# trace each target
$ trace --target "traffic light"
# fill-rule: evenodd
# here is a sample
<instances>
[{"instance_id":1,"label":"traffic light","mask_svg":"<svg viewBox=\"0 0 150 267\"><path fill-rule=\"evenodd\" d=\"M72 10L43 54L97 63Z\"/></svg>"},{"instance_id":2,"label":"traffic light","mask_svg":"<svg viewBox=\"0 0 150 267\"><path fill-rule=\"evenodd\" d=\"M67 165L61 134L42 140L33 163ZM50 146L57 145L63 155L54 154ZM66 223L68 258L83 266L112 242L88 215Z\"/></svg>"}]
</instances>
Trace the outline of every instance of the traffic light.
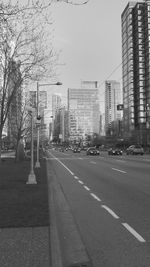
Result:
<instances>
[{"instance_id":1,"label":"traffic light","mask_svg":"<svg viewBox=\"0 0 150 267\"><path fill-rule=\"evenodd\" d=\"M36 125L40 125L41 123L41 116L39 114L36 119Z\"/></svg>"},{"instance_id":2,"label":"traffic light","mask_svg":"<svg viewBox=\"0 0 150 267\"><path fill-rule=\"evenodd\" d=\"M123 104L118 104L117 107L118 112L119 110L123 110L124 106Z\"/></svg>"},{"instance_id":3,"label":"traffic light","mask_svg":"<svg viewBox=\"0 0 150 267\"><path fill-rule=\"evenodd\" d=\"M39 121L41 120L41 116L39 114L37 117L38 122Z\"/></svg>"}]
</instances>

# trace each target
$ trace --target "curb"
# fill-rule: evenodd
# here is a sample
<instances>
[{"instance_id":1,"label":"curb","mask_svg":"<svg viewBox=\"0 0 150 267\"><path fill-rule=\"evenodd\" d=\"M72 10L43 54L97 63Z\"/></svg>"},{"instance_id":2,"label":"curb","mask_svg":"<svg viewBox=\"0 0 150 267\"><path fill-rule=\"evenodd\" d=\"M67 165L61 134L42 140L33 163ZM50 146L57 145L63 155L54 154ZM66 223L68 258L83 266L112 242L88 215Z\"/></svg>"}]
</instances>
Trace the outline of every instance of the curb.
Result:
<instances>
[{"instance_id":1,"label":"curb","mask_svg":"<svg viewBox=\"0 0 150 267\"><path fill-rule=\"evenodd\" d=\"M50 218L50 236L52 267L92 267L93 265L88 255L85 247L81 239L79 232L75 223L68 204L60 185L57 181L56 175L52 166L47 158L47 169L48 185L50 194L49 198Z\"/></svg>"}]
</instances>

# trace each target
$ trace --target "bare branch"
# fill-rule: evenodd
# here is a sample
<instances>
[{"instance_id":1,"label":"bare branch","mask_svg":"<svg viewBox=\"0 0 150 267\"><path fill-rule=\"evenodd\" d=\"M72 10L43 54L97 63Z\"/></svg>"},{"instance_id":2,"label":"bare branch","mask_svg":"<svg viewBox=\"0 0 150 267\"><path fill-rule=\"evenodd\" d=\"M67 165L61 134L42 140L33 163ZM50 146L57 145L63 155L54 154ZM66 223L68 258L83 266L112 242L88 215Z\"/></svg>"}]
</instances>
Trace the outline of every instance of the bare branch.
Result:
<instances>
[{"instance_id":1,"label":"bare branch","mask_svg":"<svg viewBox=\"0 0 150 267\"><path fill-rule=\"evenodd\" d=\"M69 0L57 0L57 2L61 2L62 1L68 3L66 4L77 5L82 5L87 4L90 0L83 1L83 0L79 3L80 2L77 0L78 2L75 2L72 0L73 1Z\"/></svg>"}]
</instances>

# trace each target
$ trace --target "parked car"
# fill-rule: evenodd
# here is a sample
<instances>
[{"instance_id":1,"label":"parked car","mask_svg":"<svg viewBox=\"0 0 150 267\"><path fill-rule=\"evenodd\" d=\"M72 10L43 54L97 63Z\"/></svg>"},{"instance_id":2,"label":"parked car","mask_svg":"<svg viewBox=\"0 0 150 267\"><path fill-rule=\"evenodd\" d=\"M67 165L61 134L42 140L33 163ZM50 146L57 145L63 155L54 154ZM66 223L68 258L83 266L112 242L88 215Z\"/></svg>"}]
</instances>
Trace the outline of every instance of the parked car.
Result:
<instances>
[{"instance_id":1,"label":"parked car","mask_svg":"<svg viewBox=\"0 0 150 267\"><path fill-rule=\"evenodd\" d=\"M121 149L117 148L110 148L108 151L108 155L122 155L122 153L123 153Z\"/></svg>"},{"instance_id":2,"label":"parked car","mask_svg":"<svg viewBox=\"0 0 150 267\"><path fill-rule=\"evenodd\" d=\"M143 147L140 145L133 145L129 146L126 150L126 154L129 155L139 155L137 154L143 155L144 153Z\"/></svg>"},{"instance_id":3,"label":"parked car","mask_svg":"<svg viewBox=\"0 0 150 267\"><path fill-rule=\"evenodd\" d=\"M89 155L99 155L100 153L98 149L94 147L90 147L89 149L88 147L86 154Z\"/></svg>"},{"instance_id":4,"label":"parked car","mask_svg":"<svg viewBox=\"0 0 150 267\"><path fill-rule=\"evenodd\" d=\"M80 153L81 149L79 147L75 147L73 150L74 153Z\"/></svg>"}]
</instances>

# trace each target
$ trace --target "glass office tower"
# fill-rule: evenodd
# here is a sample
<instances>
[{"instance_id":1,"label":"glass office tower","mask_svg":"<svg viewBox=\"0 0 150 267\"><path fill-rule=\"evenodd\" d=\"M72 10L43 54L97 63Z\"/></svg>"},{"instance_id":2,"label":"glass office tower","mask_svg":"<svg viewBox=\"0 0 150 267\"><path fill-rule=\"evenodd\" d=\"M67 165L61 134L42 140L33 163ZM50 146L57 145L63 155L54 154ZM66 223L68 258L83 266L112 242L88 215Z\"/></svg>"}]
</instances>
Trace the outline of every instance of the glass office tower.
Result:
<instances>
[{"instance_id":1,"label":"glass office tower","mask_svg":"<svg viewBox=\"0 0 150 267\"><path fill-rule=\"evenodd\" d=\"M99 109L99 94L98 89L91 89L81 88L79 89L68 89L68 101L69 123L69 135L70 141L78 141L85 138L87 135L91 135L91 136L95 133L99 133L99 120L100 116Z\"/></svg>"}]
</instances>

